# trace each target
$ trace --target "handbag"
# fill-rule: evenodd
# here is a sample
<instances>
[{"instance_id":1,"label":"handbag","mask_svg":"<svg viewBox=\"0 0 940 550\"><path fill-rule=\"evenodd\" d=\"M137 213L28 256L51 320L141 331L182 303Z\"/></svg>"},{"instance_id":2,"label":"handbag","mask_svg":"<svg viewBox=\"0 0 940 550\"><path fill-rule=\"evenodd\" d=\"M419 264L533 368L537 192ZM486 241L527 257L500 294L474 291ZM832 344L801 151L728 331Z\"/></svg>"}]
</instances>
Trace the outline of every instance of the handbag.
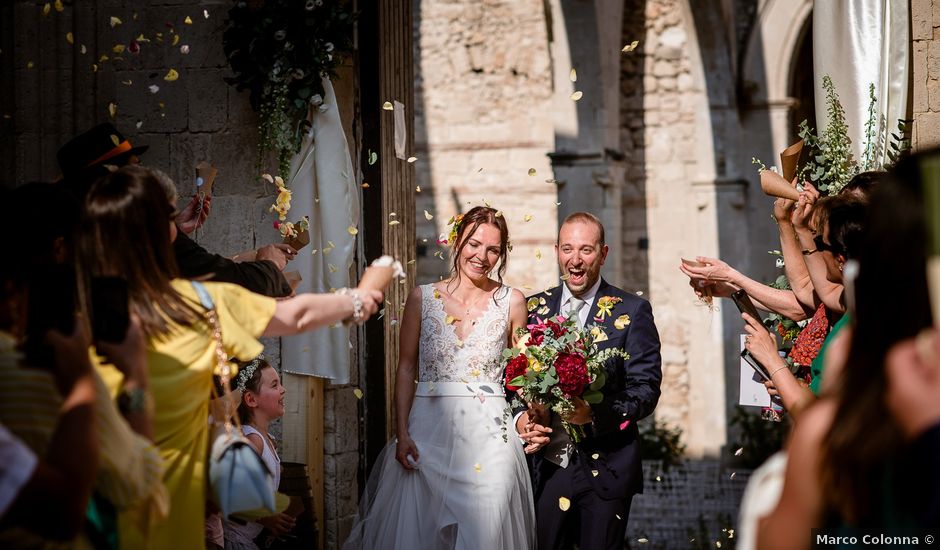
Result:
<instances>
[{"instance_id":1,"label":"handbag","mask_svg":"<svg viewBox=\"0 0 940 550\"><path fill-rule=\"evenodd\" d=\"M276 513L275 502L275 491L272 473L243 434L239 420L233 409L233 396L230 386L232 367L223 348L221 328L216 309L209 293L200 282L191 281L203 307L207 310L207 317L215 344L217 361L216 373L220 379L223 390L224 416L223 427L213 440L210 452L208 474L212 497L226 518L231 514L261 509ZM218 389L213 391L218 397Z\"/></svg>"}]
</instances>

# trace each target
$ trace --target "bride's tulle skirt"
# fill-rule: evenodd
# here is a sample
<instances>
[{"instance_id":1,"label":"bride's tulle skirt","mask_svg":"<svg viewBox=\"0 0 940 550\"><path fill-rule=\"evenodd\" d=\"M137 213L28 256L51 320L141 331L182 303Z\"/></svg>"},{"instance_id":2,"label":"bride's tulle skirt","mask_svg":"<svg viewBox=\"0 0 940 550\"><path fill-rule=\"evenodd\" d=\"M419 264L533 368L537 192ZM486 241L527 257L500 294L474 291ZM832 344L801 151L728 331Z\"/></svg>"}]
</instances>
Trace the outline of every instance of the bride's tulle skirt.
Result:
<instances>
[{"instance_id":1,"label":"bride's tulle skirt","mask_svg":"<svg viewBox=\"0 0 940 550\"><path fill-rule=\"evenodd\" d=\"M393 439L380 453L363 495L359 514L344 549L492 549L521 550L535 547L535 518L530 480L521 444L511 426L503 427L506 402L497 384L432 383L421 382L409 418L409 432L420 454L417 471L406 471L395 459L396 443Z\"/></svg>"}]
</instances>

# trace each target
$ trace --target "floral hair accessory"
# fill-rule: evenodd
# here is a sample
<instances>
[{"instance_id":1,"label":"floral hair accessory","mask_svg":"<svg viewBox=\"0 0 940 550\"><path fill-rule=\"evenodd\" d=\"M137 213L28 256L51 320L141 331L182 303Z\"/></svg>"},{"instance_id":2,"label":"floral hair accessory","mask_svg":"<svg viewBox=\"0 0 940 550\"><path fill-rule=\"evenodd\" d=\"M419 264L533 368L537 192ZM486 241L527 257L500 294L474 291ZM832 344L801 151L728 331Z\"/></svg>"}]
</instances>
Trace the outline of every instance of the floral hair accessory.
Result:
<instances>
[{"instance_id":1,"label":"floral hair accessory","mask_svg":"<svg viewBox=\"0 0 940 550\"><path fill-rule=\"evenodd\" d=\"M458 214L448 220L447 224L452 227L446 237L442 234L438 240L438 244L448 245L452 246L456 244L456 240L464 215L462 214Z\"/></svg>"},{"instance_id":2,"label":"floral hair accessory","mask_svg":"<svg viewBox=\"0 0 940 550\"><path fill-rule=\"evenodd\" d=\"M261 367L264 360L264 354L260 354L246 365L239 370L235 380L236 382L236 389L242 392L246 391L246 386L259 367Z\"/></svg>"}]
</instances>

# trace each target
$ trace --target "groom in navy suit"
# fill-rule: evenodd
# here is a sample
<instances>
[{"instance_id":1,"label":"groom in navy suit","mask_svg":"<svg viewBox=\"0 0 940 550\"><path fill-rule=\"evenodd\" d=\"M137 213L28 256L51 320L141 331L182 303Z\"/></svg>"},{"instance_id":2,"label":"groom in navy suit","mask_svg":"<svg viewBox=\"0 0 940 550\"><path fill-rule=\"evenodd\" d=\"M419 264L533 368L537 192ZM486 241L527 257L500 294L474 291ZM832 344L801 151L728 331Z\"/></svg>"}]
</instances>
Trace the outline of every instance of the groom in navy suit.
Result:
<instances>
[{"instance_id":1,"label":"groom in navy suit","mask_svg":"<svg viewBox=\"0 0 940 550\"><path fill-rule=\"evenodd\" d=\"M633 495L642 492L643 484L637 421L652 413L660 397L661 369L660 342L649 302L613 286L599 277L608 252L602 223L591 213L579 212L566 217L559 231L556 253L565 284L529 298L529 323L559 314L577 316L580 326L597 325L602 332L598 349L617 347L629 354L629 359L613 358L606 365L607 379L602 389L603 401L593 406L577 398L575 412L566 420L584 427L587 434L577 445L571 442L556 415L533 407L517 416L516 428L525 441L532 471L538 533L538 547L544 550L569 548L576 542L581 550L622 549ZM545 437L530 437L545 429L541 426L551 426L550 441L544 446Z\"/></svg>"}]
</instances>

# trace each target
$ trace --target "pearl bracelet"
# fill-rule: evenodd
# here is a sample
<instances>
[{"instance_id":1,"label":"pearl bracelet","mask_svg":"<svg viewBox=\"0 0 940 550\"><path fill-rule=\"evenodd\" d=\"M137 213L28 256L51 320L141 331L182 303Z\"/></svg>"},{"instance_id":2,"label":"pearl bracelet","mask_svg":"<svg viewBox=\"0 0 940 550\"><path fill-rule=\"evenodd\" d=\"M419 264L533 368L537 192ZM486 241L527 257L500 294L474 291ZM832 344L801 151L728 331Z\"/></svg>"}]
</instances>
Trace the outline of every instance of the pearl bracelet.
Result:
<instances>
[{"instance_id":1,"label":"pearl bracelet","mask_svg":"<svg viewBox=\"0 0 940 550\"><path fill-rule=\"evenodd\" d=\"M346 320L356 323L361 323L363 320L363 303L361 298L356 290L344 287L344 288L338 290L337 294L349 296L352 300L353 308L353 314Z\"/></svg>"}]
</instances>

